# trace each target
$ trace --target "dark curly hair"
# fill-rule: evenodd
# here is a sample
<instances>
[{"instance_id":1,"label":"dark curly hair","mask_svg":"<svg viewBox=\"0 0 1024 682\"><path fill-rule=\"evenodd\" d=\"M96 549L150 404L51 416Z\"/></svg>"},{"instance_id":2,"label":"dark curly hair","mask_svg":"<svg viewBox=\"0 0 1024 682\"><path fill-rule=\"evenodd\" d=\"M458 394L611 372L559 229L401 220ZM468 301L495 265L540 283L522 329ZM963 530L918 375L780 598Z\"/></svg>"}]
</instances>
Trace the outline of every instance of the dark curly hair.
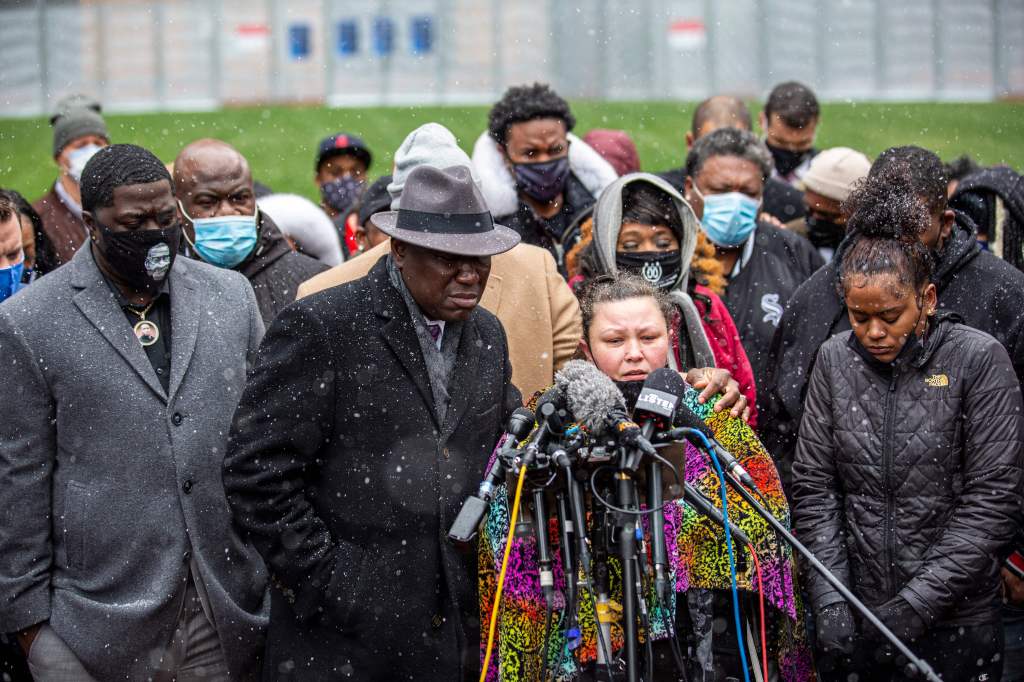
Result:
<instances>
[{"instance_id":1,"label":"dark curly hair","mask_svg":"<svg viewBox=\"0 0 1024 682\"><path fill-rule=\"evenodd\" d=\"M847 227L851 240L843 253L839 271L838 291L842 298L852 284L851 280L855 275L870 276L884 274L895 276L898 282L918 291L930 281L933 265L930 253L920 240L920 234L930 226L930 215L927 205L914 193L912 180L900 165L895 165L862 180L842 207L848 212Z\"/></svg>"},{"instance_id":2,"label":"dark curly hair","mask_svg":"<svg viewBox=\"0 0 1024 682\"><path fill-rule=\"evenodd\" d=\"M892 174L896 171L903 176L909 185L909 193L925 201L932 216L946 209L947 201L948 176L944 165L936 154L918 146L908 145L888 148L878 156L870 168L869 177L885 174Z\"/></svg>"},{"instance_id":3,"label":"dark curly hair","mask_svg":"<svg viewBox=\"0 0 1024 682\"><path fill-rule=\"evenodd\" d=\"M549 85L535 82L533 85L514 86L509 88L498 102L493 105L488 115L488 130L491 137L500 145L505 145L509 128L514 124L542 118L559 118L565 123L567 131L571 131L577 122L571 112L568 102L551 89Z\"/></svg>"},{"instance_id":4,"label":"dark curly hair","mask_svg":"<svg viewBox=\"0 0 1024 682\"><path fill-rule=\"evenodd\" d=\"M140 146L129 144L115 144L103 148L94 154L83 170L81 180L81 202L83 210L92 212L99 208L112 206L113 202L113 192L117 187L129 185L144 184L167 180L173 190L173 181L166 167L152 152Z\"/></svg>"},{"instance_id":5,"label":"dark curly hair","mask_svg":"<svg viewBox=\"0 0 1024 682\"><path fill-rule=\"evenodd\" d=\"M655 287L637 275L629 273L621 273L616 276L602 275L590 280L580 287L578 293L582 319L583 338L589 340L589 331L596 309L600 304L620 301L635 298L653 298L666 321L667 326L673 318L674 307L667 293Z\"/></svg>"}]
</instances>

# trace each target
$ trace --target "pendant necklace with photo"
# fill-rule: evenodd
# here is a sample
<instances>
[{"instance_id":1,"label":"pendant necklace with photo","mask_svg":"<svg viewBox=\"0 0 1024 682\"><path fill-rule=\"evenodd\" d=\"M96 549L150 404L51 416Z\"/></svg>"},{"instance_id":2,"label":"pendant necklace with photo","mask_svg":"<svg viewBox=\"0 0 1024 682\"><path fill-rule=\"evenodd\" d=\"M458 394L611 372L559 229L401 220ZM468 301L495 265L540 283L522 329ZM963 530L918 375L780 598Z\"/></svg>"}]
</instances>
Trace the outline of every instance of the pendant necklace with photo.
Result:
<instances>
[{"instance_id":1,"label":"pendant necklace with photo","mask_svg":"<svg viewBox=\"0 0 1024 682\"><path fill-rule=\"evenodd\" d=\"M139 321L134 325L133 330L135 334L142 346L147 347L153 345L158 340L160 333L159 328L154 321L146 319L146 316L154 304L155 300L153 300L140 311L131 306L127 307L131 312L139 317Z\"/></svg>"}]
</instances>

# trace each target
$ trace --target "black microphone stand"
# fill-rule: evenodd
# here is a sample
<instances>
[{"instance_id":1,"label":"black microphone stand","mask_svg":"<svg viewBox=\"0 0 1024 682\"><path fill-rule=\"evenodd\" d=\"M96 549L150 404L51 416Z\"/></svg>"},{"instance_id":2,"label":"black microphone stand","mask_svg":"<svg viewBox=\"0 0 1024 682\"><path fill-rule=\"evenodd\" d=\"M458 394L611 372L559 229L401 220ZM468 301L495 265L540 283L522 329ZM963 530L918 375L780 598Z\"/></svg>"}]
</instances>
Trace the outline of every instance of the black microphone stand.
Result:
<instances>
[{"instance_id":1,"label":"black microphone stand","mask_svg":"<svg viewBox=\"0 0 1024 682\"><path fill-rule=\"evenodd\" d=\"M731 474L727 474L725 478L749 506L753 509L795 550L852 606L872 625L901 653L910 661L925 678L935 682L942 682L928 663L916 655L865 605L822 563L785 528L741 483L733 478ZM718 459L713 447L708 449L700 440L705 435L694 429L686 428L687 432L700 434L695 445L706 452L709 456Z\"/></svg>"},{"instance_id":2,"label":"black microphone stand","mask_svg":"<svg viewBox=\"0 0 1024 682\"><path fill-rule=\"evenodd\" d=\"M654 572L655 594L662 604L667 604L672 596L668 582L667 570L668 566L667 551L664 534L664 514L660 510L651 514L649 521ZM663 506L662 479L661 463L652 459L648 462L647 481L647 508L659 510Z\"/></svg>"},{"instance_id":3,"label":"black microphone stand","mask_svg":"<svg viewBox=\"0 0 1024 682\"><path fill-rule=\"evenodd\" d=\"M637 549L636 531L637 525L637 514L628 512L640 512L636 507L636 484L628 464L631 458L628 448L619 448L621 463L615 473L617 505L625 512L615 512L618 550L622 565L624 654L627 682L639 682L637 617L638 599L635 589L637 579L635 558Z\"/></svg>"},{"instance_id":4,"label":"black microphone stand","mask_svg":"<svg viewBox=\"0 0 1024 682\"><path fill-rule=\"evenodd\" d=\"M600 505L594 505L592 517L592 526L594 530L593 547L593 564L592 581L589 586L593 595L595 608L595 622L597 626L598 644L597 658L594 678L600 682L615 682L618 678L617 672L618 664L611 646L612 638L611 625L614 619L610 597L611 593L609 563L611 540L610 536L611 530L608 519L608 510ZM602 676L603 672L607 674L607 681ZM605 665L605 670L601 670L601 665Z\"/></svg>"},{"instance_id":5,"label":"black microphone stand","mask_svg":"<svg viewBox=\"0 0 1024 682\"><path fill-rule=\"evenodd\" d=\"M543 633L544 638L542 650L542 666L541 681L546 682L551 631L551 624L554 605L554 578L552 568L553 562L548 534L547 513L545 495L548 482L534 484L532 489L533 507L533 521L537 552L537 560L539 571L539 578L545 602L545 625Z\"/></svg>"},{"instance_id":6,"label":"black microphone stand","mask_svg":"<svg viewBox=\"0 0 1024 682\"><path fill-rule=\"evenodd\" d=\"M566 490L559 487L555 492L560 546L565 584L566 622L565 630L567 634L572 634L574 638L578 638L576 613L577 605L577 583L578 573L576 567L574 543L576 534Z\"/></svg>"}]
</instances>

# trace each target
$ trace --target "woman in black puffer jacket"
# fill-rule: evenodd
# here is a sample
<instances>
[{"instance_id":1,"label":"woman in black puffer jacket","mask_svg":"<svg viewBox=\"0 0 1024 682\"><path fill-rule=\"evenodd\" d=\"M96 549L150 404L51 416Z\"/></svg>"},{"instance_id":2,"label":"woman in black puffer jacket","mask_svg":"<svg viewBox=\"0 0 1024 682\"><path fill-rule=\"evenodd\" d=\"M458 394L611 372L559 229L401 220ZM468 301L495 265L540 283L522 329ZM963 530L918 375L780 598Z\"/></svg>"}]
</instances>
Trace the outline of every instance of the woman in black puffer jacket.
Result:
<instances>
[{"instance_id":1,"label":"woman in black puffer jacket","mask_svg":"<svg viewBox=\"0 0 1024 682\"><path fill-rule=\"evenodd\" d=\"M1024 425L1020 388L1006 350L988 334L959 324L949 315L936 315L935 286L930 283L930 258L915 233L929 228L927 210L910 192L869 180L853 198L848 226L856 236L843 257L839 277L853 331L837 335L822 346L811 378L793 468L794 523L804 543L905 642L946 680L999 680L1002 668L1002 630L999 615L999 568L1004 549L1013 537L1020 521ZM855 618L838 593L813 571L804 576L817 621L819 674L823 679L904 680L903 662L870 625Z\"/></svg>"}]
</instances>

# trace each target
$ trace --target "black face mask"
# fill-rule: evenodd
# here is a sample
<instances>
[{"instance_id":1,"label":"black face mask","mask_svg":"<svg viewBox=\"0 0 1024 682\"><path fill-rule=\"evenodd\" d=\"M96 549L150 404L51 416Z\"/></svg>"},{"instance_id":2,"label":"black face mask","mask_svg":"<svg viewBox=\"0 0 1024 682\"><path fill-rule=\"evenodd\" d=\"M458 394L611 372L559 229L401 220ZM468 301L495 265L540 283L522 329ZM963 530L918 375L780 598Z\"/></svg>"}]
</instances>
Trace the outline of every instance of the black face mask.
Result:
<instances>
[{"instance_id":1,"label":"black face mask","mask_svg":"<svg viewBox=\"0 0 1024 682\"><path fill-rule=\"evenodd\" d=\"M153 293L158 290L169 273L179 247L181 235L181 225L177 224L170 228L116 232L97 222L96 224L101 237L95 247L102 253L105 261L116 274L126 283L138 292Z\"/></svg>"},{"instance_id":2,"label":"black face mask","mask_svg":"<svg viewBox=\"0 0 1024 682\"><path fill-rule=\"evenodd\" d=\"M619 270L631 272L637 274L650 284L660 289L670 289L678 283L682 272L681 253L678 249L673 251L661 252L616 252L616 264Z\"/></svg>"},{"instance_id":3,"label":"black face mask","mask_svg":"<svg viewBox=\"0 0 1024 682\"><path fill-rule=\"evenodd\" d=\"M564 190L570 171L569 159L568 155L543 162L517 163L513 165L513 171L518 189L535 200L542 202L548 202L553 200Z\"/></svg>"},{"instance_id":4,"label":"black face mask","mask_svg":"<svg viewBox=\"0 0 1024 682\"><path fill-rule=\"evenodd\" d=\"M845 226L836 224L836 223L818 218L816 216L808 214L805 219L808 238L814 246L820 248L822 247L836 249L845 236Z\"/></svg>"},{"instance_id":5,"label":"black face mask","mask_svg":"<svg viewBox=\"0 0 1024 682\"><path fill-rule=\"evenodd\" d=\"M775 167L778 173L784 176L794 172L812 152L812 150L795 151L779 148L767 143L766 144L773 158Z\"/></svg>"}]
</instances>

